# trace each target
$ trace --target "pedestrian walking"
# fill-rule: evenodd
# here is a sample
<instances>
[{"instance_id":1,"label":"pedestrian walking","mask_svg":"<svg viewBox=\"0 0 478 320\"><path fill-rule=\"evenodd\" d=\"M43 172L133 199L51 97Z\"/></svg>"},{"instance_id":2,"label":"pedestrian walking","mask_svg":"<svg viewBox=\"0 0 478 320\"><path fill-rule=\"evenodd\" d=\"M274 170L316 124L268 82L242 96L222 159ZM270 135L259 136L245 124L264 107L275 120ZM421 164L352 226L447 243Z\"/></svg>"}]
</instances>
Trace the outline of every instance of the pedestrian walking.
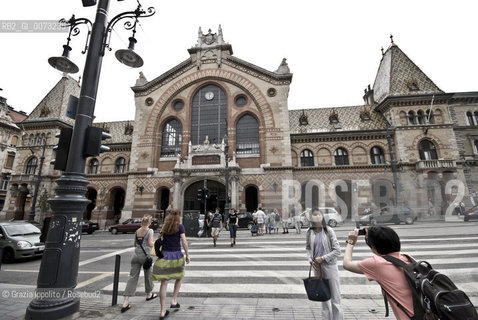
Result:
<instances>
[{"instance_id":1,"label":"pedestrian walking","mask_svg":"<svg viewBox=\"0 0 478 320\"><path fill-rule=\"evenodd\" d=\"M212 237L211 231L212 229L211 223L212 221L212 215L211 211L207 211L207 213L205 219L205 225L207 229L207 237Z\"/></svg>"},{"instance_id":2,"label":"pedestrian walking","mask_svg":"<svg viewBox=\"0 0 478 320\"><path fill-rule=\"evenodd\" d=\"M264 229L265 217L265 213L263 212L261 207L260 206L256 212L255 211L255 216L257 220L258 228L258 235L263 235Z\"/></svg>"},{"instance_id":3,"label":"pedestrian walking","mask_svg":"<svg viewBox=\"0 0 478 320\"><path fill-rule=\"evenodd\" d=\"M300 213L296 212L295 216L294 217L294 221L296 232L297 234L301 234L301 224Z\"/></svg>"},{"instance_id":4,"label":"pedestrian walking","mask_svg":"<svg viewBox=\"0 0 478 320\"><path fill-rule=\"evenodd\" d=\"M135 232L134 245L134 253L131 259L131 267L128 281L124 293L124 300L120 310L123 313L130 309L129 297L134 295L136 290L137 284L142 267L154 244L153 239L153 230L149 228L153 218L149 215L144 215L141 221L141 227ZM146 297L146 301L152 300L158 296L156 293L152 293L153 288L152 275L152 268L144 269L144 276Z\"/></svg>"},{"instance_id":5,"label":"pedestrian walking","mask_svg":"<svg viewBox=\"0 0 478 320\"><path fill-rule=\"evenodd\" d=\"M274 233L278 234L279 233L280 221L281 219L280 214L279 214L277 209L274 209L273 212L273 219L272 217L273 223Z\"/></svg>"},{"instance_id":6,"label":"pedestrian walking","mask_svg":"<svg viewBox=\"0 0 478 320\"><path fill-rule=\"evenodd\" d=\"M334 230L326 225L322 212L317 208L313 208L306 218L310 221L311 225L306 234L306 248L308 259L314 270L314 276L319 276L318 271L320 268L324 279L328 279L331 296L330 300L322 302L322 319L327 320L344 320L343 309L341 305L340 287L339 272L337 264L337 259L340 254L340 246L336 236Z\"/></svg>"},{"instance_id":7,"label":"pedestrian walking","mask_svg":"<svg viewBox=\"0 0 478 320\"><path fill-rule=\"evenodd\" d=\"M221 214L220 213L219 208L216 208L215 214L212 216L211 223L212 229L211 233L213 238L213 244L215 248L216 246L217 239L218 237L220 232L222 231L223 227L223 218Z\"/></svg>"},{"instance_id":8,"label":"pedestrian walking","mask_svg":"<svg viewBox=\"0 0 478 320\"><path fill-rule=\"evenodd\" d=\"M369 281L377 281L389 296L393 298L389 300L398 302L396 303L391 303L392 309L396 318L400 320L410 319L410 315L414 316L412 293L408 283L402 270L379 256L388 255L400 259L406 263L410 263L409 259L400 252L401 246L400 239L398 235L392 228L384 226L374 226L365 229L365 241L375 255L358 262L353 260L353 250L358 238L358 228L350 232L347 241L347 245L343 261L343 267L347 270L356 273L365 275Z\"/></svg>"},{"instance_id":9,"label":"pedestrian walking","mask_svg":"<svg viewBox=\"0 0 478 320\"><path fill-rule=\"evenodd\" d=\"M230 235L231 247L233 247L236 243L236 236L238 225L238 221L239 221L236 210L235 209L231 209L227 222L227 225L229 229Z\"/></svg>"},{"instance_id":10,"label":"pedestrian walking","mask_svg":"<svg viewBox=\"0 0 478 320\"><path fill-rule=\"evenodd\" d=\"M165 219L161 234L163 238L162 252L163 256L161 259L157 259L153 266L153 280L161 282L159 294L161 307L160 316L160 320L166 318L169 313L165 306L165 302L168 280L175 280L173 295L170 304L170 308L181 308L177 300L182 280L185 274L185 263L189 264L190 260L187 240L185 234L185 229L181 222L181 213L178 209L169 212ZM181 250L181 243L184 250L185 257Z\"/></svg>"},{"instance_id":11,"label":"pedestrian walking","mask_svg":"<svg viewBox=\"0 0 478 320\"><path fill-rule=\"evenodd\" d=\"M289 233L288 230L288 213L287 209L284 208L282 211L281 219L281 223L283 230L283 234Z\"/></svg>"}]
</instances>

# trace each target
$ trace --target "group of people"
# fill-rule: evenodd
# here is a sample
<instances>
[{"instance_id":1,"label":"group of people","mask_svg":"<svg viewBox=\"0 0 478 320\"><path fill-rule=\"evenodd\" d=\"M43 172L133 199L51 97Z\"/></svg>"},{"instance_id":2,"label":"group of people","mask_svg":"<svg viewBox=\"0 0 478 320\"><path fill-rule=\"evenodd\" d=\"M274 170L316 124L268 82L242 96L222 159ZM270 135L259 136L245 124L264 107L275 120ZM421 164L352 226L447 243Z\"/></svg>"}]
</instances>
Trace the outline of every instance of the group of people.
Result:
<instances>
[{"instance_id":1,"label":"group of people","mask_svg":"<svg viewBox=\"0 0 478 320\"><path fill-rule=\"evenodd\" d=\"M399 235L391 228L384 226L374 226L365 229L364 239L374 255L361 261L354 261L353 256L354 247L358 240L359 229L350 232L346 241L346 248L343 263L344 270L365 275L369 281L376 281L381 285L387 296L391 297L390 301L396 301L391 306L396 318L400 320L410 319L414 314L411 290L405 277L403 271L380 256L387 255L397 258L407 263L411 262L400 252L401 248ZM307 230L306 243L306 249L309 262L314 270L314 276L318 276L321 269L323 277L329 281L331 299L322 303L322 320L344 320L344 313L341 304L339 270L338 272L337 260L340 255L340 245L333 229L326 225L322 212L318 208L314 208L306 215L312 226Z\"/></svg>"},{"instance_id":2,"label":"group of people","mask_svg":"<svg viewBox=\"0 0 478 320\"><path fill-rule=\"evenodd\" d=\"M258 235L269 234L278 234L281 227L283 230L282 234L288 234L289 223L287 218L282 218L285 216L286 210L283 211L282 216L277 209L273 209L273 211L265 211L260 207L256 210L254 210L253 215L254 221L258 226ZM300 227L295 231L300 233Z\"/></svg>"},{"instance_id":3,"label":"group of people","mask_svg":"<svg viewBox=\"0 0 478 320\"><path fill-rule=\"evenodd\" d=\"M146 301L152 300L158 297L158 293L153 293L153 280L161 283L159 293L161 310L160 313L160 319L165 319L169 313L165 305L166 291L169 280L175 280L173 295L170 304L170 308L175 309L180 308L177 298L185 272L185 264L189 264L190 260L188 245L185 233L185 229L181 222L181 211L175 210L167 213L163 226L157 238L162 237L162 258L156 260L152 266L146 269L143 266L145 262L151 255L154 244L153 230L149 228L153 218L149 215L142 216L141 227L136 231L134 241L134 253L131 259L131 268L128 281L124 293L124 300L121 306L121 312L124 313L132 307L129 298L135 293L141 269L144 269L144 276L146 297ZM184 250L184 255L181 249L181 245Z\"/></svg>"}]
</instances>

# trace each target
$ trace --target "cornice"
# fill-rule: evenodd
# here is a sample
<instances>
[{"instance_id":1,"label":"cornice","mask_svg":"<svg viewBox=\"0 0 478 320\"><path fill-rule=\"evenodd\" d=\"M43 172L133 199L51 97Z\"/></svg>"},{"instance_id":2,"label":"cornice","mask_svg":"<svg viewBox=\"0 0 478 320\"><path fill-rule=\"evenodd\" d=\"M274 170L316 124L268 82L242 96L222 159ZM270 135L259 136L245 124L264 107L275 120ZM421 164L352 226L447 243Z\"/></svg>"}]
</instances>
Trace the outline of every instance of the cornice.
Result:
<instances>
[{"instance_id":1,"label":"cornice","mask_svg":"<svg viewBox=\"0 0 478 320\"><path fill-rule=\"evenodd\" d=\"M453 96L453 94L447 93L436 93L434 94L430 93L425 94L411 95L388 96L374 108L374 111L379 112L385 112L387 108L392 107L406 106L427 105L429 106L433 98L435 104L445 104L448 102L449 98Z\"/></svg>"},{"instance_id":2,"label":"cornice","mask_svg":"<svg viewBox=\"0 0 478 320\"><path fill-rule=\"evenodd\" d=\"M372 140L386 139L386 130L375 130L373 131L368 131L365 133L362 131L333 132L320 133L302 134L291 134L291 142L294 143L322 142L347 141Z\"/></svg>"},{"instance_id":3,"label":"cornice","mask_svg":"<svg viewBox=\"0 0 478 320\"><path fill-rule=\"evenodd\" d=\"M292 73L283 74L279 74L267 70L233 56L229 56L222 62L225 64L249 74L258 78L276 85L287 85L291 83L293 75Z\"/></svg>"}]
</instances>

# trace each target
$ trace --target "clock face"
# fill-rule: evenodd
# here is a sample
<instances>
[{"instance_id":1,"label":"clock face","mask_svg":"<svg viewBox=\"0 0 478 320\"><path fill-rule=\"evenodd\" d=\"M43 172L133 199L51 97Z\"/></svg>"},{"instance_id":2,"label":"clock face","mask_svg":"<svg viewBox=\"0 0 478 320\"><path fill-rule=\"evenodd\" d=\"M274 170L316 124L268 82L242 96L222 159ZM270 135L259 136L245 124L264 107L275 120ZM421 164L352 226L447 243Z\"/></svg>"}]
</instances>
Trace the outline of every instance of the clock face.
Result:
<instances>
[{"instance_id":1,"label":"clock face","mask_svg":"<svg viewBox=\"0 0 478 320\"><path fill-rule=\"evenodd\" d=\"M208 92L206 92L205 95L205 99L208 100L212 100L214 97L214 93L210 91Z\"/></svg>"}]
</instances>

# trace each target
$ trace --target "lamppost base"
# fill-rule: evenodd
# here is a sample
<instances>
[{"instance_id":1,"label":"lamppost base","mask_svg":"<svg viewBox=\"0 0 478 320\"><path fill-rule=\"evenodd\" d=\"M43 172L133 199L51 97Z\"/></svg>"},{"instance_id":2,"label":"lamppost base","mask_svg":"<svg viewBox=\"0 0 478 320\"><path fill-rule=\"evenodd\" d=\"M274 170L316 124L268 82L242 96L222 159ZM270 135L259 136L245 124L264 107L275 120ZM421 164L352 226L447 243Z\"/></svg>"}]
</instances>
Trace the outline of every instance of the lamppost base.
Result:
<instances>
[{"instance_id":1,"label":"lamppost base","mask_svg":"<svg viewBox=\"0 0 478 320\"><path fill-rule=\"evenodd\" d=\"M40 300L36 299L31 301L26 311L25 319L30 320L48 320L61 319L70 316L79 311L80 305L80 299L76 298L69 298L71 299L59 300Z\"/></svg>"}]
</instances>

